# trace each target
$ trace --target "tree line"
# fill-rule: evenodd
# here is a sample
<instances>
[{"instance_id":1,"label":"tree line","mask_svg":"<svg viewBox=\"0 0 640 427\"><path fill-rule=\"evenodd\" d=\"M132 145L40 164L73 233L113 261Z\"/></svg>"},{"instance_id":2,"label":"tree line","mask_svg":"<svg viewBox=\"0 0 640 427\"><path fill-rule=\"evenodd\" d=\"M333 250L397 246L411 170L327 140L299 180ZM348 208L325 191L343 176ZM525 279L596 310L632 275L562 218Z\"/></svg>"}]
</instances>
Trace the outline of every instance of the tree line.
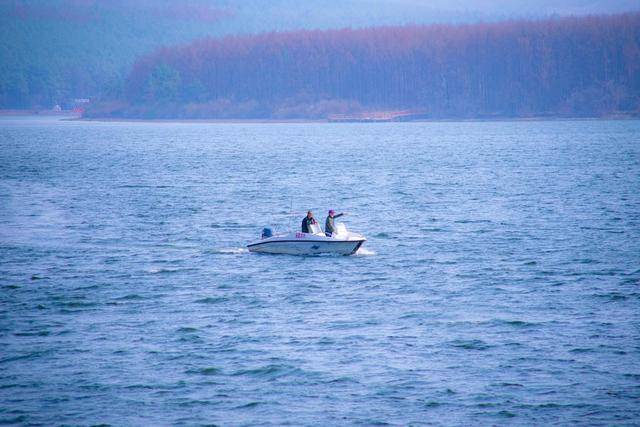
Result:
<instances>
[{"instance_id":1,"label":"tree line","mask_svg":"<svg viewBox=\"0 0 640 427\"><path fill-rule=\"evenodd\" d=\"M187 0L176 2L169 0L138 0L134 2L123 0L96 1L92 0L2 0L0 4L0 109L48 109L57 103L65 109L73 108L73 98L92 98L102 96L121 96L123 84L135 60L141 55L162 46L190 42L196 38L224 34L223 29L233 23L233 9L218 7L207 0ZM235 23L228 31L235 31Z\"/></svg>"},{"instance_id":2,"label":"tree line","mask_svg":"<svg viewBox=\"0 0 640 427\"><path fill-rule=\"evenodd\" d=\"M331 114L408 109L422 112L429 117L491 117L636 115L640 110L640 12L616 15L560 18L537 21L514 21L484 24L411 26L315 31L275 32L251 35L203 39L192 43L158 50L137 60L126 80L123 97L97 104L89 114L138 117L321 118Z\"/></svg>"}]
</instances>

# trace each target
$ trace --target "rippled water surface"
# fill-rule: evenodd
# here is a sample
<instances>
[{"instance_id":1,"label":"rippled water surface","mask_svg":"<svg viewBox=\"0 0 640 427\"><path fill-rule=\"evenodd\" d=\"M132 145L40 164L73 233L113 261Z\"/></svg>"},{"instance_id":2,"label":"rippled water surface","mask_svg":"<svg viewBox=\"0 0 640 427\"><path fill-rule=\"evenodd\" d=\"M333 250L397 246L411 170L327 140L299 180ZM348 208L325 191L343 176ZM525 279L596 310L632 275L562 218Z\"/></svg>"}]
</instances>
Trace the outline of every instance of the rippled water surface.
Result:
<instances>
[{"instance_id":1,"label":"rippled water surface","mask_svg":"<svg viewBox=\"0 0 640 427\"><path fill-rule=\"evenodd\" d=\"M24 425L533 425L639 425L640 419L640 121L337 124L94 123L25 118L0 120L0 423ZM265 225L296 227L309 207L322 220L327 208L348 212L344 223L369 237L364 249L352 257L299 257L250 254L245 249Z\"/></svg>"}]
</instances>

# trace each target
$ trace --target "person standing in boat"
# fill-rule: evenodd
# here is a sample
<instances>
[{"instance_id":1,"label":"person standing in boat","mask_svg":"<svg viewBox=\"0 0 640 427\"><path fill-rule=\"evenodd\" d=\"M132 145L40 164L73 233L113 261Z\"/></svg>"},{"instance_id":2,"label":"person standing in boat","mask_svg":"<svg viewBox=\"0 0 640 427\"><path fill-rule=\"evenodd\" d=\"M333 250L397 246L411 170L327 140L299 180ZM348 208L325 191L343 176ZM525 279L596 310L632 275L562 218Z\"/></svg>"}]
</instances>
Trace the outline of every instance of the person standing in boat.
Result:
<instances>
[{"instance_id":1,"label":"person standing in boat","mask_svg":"<svg viewBox=\"0 0 640 427\"><path fill-rule=\"evenodd\" d=\"M325 235L331 237L336 231L334 224L334 218L337 218L342 216L346 214L342 213L338 214L335 214L335 210L331 209L328 211L328 215L326 219L325 226Z\"/></svg>"},{"instance_id":2,"label":"person standing in boat","mask_svg":"<svg viewBox=\"0 0 640 427\"><path fill-rule=\"evenodd\" d=\"M317 222L314 217L312 211L309 210L306 217L302 220L302 232L305 233L311 233L310 226L312 224L316 224Z\"/></svg>"}]
</instances>

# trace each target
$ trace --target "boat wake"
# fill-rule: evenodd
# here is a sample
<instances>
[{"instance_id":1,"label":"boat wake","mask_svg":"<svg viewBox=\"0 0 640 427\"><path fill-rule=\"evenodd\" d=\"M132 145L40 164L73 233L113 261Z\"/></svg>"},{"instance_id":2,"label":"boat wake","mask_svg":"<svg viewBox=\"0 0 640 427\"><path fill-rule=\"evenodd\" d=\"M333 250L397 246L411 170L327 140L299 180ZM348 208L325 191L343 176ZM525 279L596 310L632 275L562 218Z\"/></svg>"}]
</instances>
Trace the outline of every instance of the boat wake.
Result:
<instances>
[{"instance_id":1,"label":"boat wake","mask_svg":"<svg viewBox=\"0 0 640 427\"><path fill-rule=\"evenodd\" d=\"M238 247L234 248L227 248L211 250L210 253L216 254L233 255L244 254L249 252L248 249L241 247Z\"/></svg>"},{"instance_id":2,"label":"boat wake","mask_svg":"<svg viewBox=\"0 0 640 427\"><path fill-rule=\"evenodd\" d=\"M360 247L356 252L354 255L359 256L371 256L376 255L376 252Z\"/></svg>"}]
</instances>

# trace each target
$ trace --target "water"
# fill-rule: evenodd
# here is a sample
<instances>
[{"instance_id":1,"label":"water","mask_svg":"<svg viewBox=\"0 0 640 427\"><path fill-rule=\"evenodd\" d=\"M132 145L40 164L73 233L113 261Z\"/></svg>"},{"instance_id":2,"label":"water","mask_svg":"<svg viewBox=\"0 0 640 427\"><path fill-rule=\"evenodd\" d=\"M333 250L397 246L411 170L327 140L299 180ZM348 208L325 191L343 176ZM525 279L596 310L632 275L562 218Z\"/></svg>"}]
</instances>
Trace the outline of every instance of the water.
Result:
<instances>
[{"instance_id":1,"label":"water","mask_svg":"<svg viewBox=\"0 0 640 427\"><path fill-rule=\"evenodd\" d=\"M19 425L483 425L639 425L640 418L640 121L615 121L364 124L203 124L89 123L27 118L0 120L0 422ZM370 238L360 253L351 257L298 257L249 254L244 248L267 225L296 227L309 208L322 220L328 207L347 212L346 225ZM297 216L287 217L291 204Z\"/></svg>"}]
</instances>

